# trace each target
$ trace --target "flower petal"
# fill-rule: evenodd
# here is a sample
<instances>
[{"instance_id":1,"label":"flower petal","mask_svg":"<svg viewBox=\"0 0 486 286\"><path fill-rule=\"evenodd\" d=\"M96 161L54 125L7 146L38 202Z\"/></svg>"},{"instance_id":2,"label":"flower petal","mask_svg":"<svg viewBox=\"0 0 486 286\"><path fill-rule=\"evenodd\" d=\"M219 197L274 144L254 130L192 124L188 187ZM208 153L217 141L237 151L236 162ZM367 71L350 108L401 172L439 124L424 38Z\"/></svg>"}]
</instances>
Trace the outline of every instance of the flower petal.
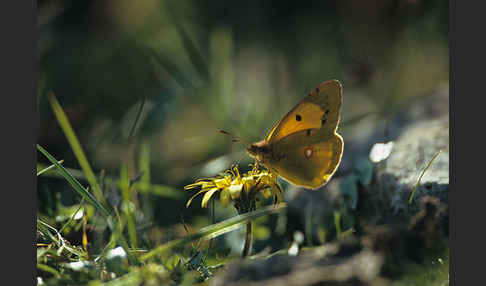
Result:
<instances>
[{"instance_id":1,"label":"flower petal","mask_svg":"<svg viewBox=\"0 0 486 286\"><path fill-rule=\"evenodd\" d=\"M254 180L253 176L247 177L246 176L242 178L242 182L244 186L245 191L248 193L256 184L255 180Z\"/></svg>"},{"instance_id":2,"label":"flower petal","mask_svg":"<svg viewBox=\"0 0 486 286\"><path fill-rule=\"evenodd\" d=\"M203 189L204 190L201 190L191 197L186 204L186 208L188 208L192 201L195 197L203 192L207 191Z\"/></svg>"},{"instance_id":3,"label":"flower petal","mask_svg":"<svg viewBox=\"0 0 486 286\"><path fill-rule=\"evenodd\" d=\"M213 180L216 187L219 188L223 188L227 187L231 184L231 180L229 176L226 177Z\"/></svg>"},{"instance_id":4,"label":"flower petal","mask_svg":"<svg viewBox=\"0 0 486 286\"><path fill-rule=\"evenodd\" d=\"M228 188L232 199L236 199L240 197L241 191L243 188L243 184L233 184Z\"/></svg>"},{"instance_id":5,"label":"flower petal","mask_svg":"<svg viewBox=\"0 0 486 286\"><path fill-rule=\"evenodd\" d=\"M191 184L184 187L184 190L191 190L195 188L197 188L202 185L202 182L197 182L192 184Z\"/></svg>"},{"instance_id":6,"label":"flower petal","mask_svg":"<svg viewBox=\"0 0 486 286\"><path fill-rule=\"evenodd\" d=\"M202 200L201 207L205 208L206 207L209 200L215 192L219 190L218 188L214 188L212 189L208 191L207 191Z\"/></svg>"},{"instance_id":7,"label":"flower petal","mask_svg":"<svg viewBox=\"0 0 486 286\"><path fill-rule=\"evenodd\" d=\"M230 192L228 188L226 188L222 190L220 194L220 201L223 206L223 207L227 207L228 204L230 199Z\"/></svg>"}]
</instances>

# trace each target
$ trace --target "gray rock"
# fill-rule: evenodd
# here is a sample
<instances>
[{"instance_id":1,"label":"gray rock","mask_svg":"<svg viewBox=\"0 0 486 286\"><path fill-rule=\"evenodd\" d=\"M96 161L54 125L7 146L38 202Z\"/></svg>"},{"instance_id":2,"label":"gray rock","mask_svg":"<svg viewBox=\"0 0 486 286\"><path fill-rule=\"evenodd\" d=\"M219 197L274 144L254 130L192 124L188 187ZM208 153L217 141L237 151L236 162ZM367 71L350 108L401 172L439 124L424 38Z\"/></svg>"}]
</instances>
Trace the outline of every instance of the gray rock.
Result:
<instances>
[{"instance_id":1,"label":"gray rock","mask_svg":"<svg viewBox=\"0 0 486 286\"><path fill-rule=\"evenodd\" d=\"M378 192L389 198L390 208L394 215L401 214L410 215L416 213L418 209L418 202L426 195L438 198L441 202L447 204L448 200L449 180L449 121L448 117L443 117L439 119L429 120L417 123L408 127L396 140L389 158L379 163L375 169L375 178L368 190ZM420 176L426 167L439 150L441 151L431 164L422 177L420 184L415 193L411 205L409 205L409 199L415 186L418 181Z\"/></svg>"},{"instance_id":2,"label":"gray rock","mask_svg":"<svg viewBox=\"0 0 486 286\"><path fill-rule=\"evenodd\" d=\"M268 258L261 258L233 263L222 273L214 278L211 285L327 285L389 285L388 281L380 276L380 270L384 262L383 256L362 245L357 239L349 239L341 242L330 243L308 250L304 250L297 256L290 256L284 253L276 254Z\"/></svg>"},{"instance_id":3,"label":"gray rock","mask_svg":"<svg viewBox=\"0 0 486 286\"><path fill-rule=\"evenodd\" d=\"M420 97L410 103L399 110L392 118L388 119L382 117L378 118L374 121L366 120L359 122L359 130L370 130L370 133L363 139L357 139L352 132L344 135L344 151L342 161L337 171L337 176L349 174L355 167L357 161L362 157L366 157L373 145L378 142L386 142L391 140L395 141L407 128L420 122L424 122L440 118L449 112L449 96L448 89L436 89L438 90L426 96Z\"/></svg>"}]
</instances>

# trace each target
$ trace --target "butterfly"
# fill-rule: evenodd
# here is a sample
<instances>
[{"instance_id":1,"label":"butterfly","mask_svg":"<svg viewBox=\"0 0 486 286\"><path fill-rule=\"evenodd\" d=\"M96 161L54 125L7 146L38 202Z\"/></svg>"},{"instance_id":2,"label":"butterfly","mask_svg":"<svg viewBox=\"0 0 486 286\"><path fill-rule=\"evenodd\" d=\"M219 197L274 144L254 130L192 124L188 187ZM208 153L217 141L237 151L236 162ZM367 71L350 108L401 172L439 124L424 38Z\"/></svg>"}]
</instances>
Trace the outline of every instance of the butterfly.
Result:
<instances>
[{"instance_id":1,"label":"butterfly","mask_svg":"<svg viewBox=\"0 0 486 286\"><path fill-rule=\"evenodd\" d=\"M343 151L343 138L336 132L339 123L342 100L342 86L338 80L327 80L315 88L280 120L271 130L264 140L248 145L247 151L251 157L292 184L313 189L321 187L328 182L340 164Z\"/></svg>"}]
</instances>

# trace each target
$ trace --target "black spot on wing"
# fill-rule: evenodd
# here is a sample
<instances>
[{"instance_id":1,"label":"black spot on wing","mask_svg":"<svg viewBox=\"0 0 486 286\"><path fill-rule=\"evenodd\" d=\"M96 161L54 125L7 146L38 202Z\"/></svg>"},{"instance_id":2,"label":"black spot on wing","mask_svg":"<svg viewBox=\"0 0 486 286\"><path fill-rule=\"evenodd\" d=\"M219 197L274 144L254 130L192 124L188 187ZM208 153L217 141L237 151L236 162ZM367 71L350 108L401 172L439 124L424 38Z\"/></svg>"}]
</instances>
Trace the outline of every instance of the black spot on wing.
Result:
<instances>
[{"instance_id":1,"label":"black spot on wing","mask_svg":"<svg viewBox=\"0 0 486 286\"><path fill-rule=\"evenodd\" d=\"M299 121L303 120L302 119L301 115L297 114L296 116L296 120Z\"/></svg>"}]
</instances>

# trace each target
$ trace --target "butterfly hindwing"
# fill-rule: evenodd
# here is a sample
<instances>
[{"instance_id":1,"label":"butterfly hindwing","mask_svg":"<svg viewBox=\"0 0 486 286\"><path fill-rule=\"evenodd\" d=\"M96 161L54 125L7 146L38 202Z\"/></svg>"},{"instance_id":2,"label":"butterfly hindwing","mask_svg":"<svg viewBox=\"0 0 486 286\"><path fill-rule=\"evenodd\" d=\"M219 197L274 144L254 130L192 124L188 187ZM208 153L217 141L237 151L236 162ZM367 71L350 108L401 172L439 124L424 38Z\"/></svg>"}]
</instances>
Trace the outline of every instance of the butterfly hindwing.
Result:
<instances>
[{"instance_id":1,"label":"butterfly hindwing","mask_svg":"<svg viewBox=\"0 0 486 286\"><path fill-rule=\"evenodd\" d=\"M343 141L340 135L336 134L329 135L324 138L312 137L312 131L316 132L319 130L312 129L309 137L307 129L290 135L284 138L273 146L274 157L269 160L267 165L271 166L279 175L293 184L308 187L315 189L325 184L334 173L340 163L343 147Z\"/></svg>"}]
</instances>

